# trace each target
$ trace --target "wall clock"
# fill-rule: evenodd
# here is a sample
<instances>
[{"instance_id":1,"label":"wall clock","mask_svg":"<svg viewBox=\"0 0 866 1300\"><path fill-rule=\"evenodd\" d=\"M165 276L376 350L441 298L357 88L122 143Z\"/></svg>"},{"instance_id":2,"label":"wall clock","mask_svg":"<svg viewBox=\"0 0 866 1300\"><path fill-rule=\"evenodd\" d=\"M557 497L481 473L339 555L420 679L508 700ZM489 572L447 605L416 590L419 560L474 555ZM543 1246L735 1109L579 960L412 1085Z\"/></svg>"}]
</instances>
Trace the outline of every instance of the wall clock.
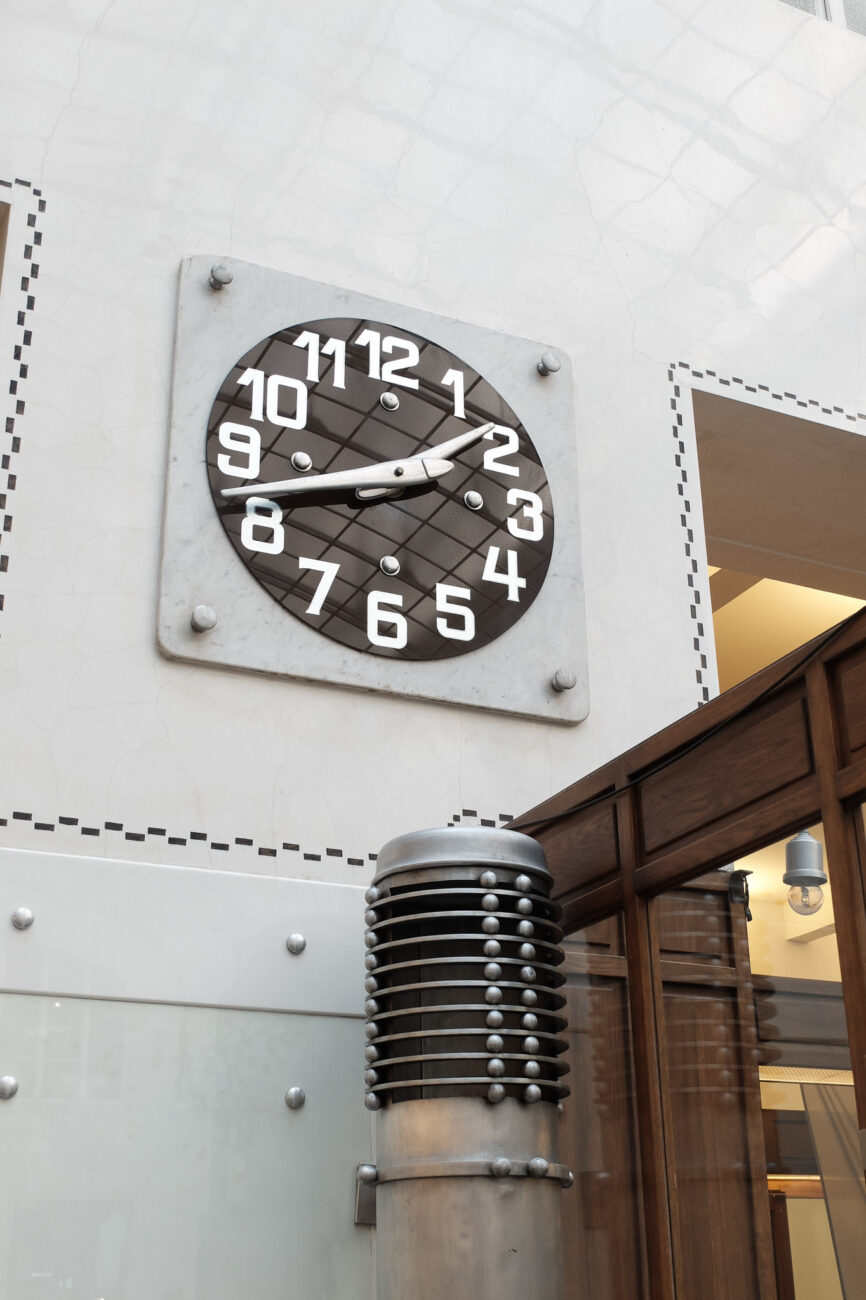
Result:
<instances>
[{"instance_id":1,"label":"wall clock","mask_svg":"<svg viewBox=\"0 0 866 1300\"><path fill-rule=\"evenodd\" d=\"M232 280L217 291L209 279L214 257L184 262L181 272L160 590L158 644L174 657L572 722L586 715L585 659L571 382L566 359L554 375L538 372L544 346L245 263L222 261ZM196 631L190 615L203 604L216 615L214 626Z\"/></svg>"}]
</instances>

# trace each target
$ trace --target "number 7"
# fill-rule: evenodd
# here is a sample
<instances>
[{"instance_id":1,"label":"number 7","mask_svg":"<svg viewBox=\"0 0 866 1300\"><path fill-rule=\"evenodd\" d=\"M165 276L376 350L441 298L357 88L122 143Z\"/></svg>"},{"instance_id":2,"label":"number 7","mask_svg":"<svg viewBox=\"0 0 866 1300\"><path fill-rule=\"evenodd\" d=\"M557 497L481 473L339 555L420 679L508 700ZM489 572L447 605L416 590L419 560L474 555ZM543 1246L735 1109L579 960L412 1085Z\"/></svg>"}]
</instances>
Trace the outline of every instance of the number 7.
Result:
<instances>
[{"instance_id":1,"label":"number 7","mask_svg":"<svg viewBox=\"0 0 866 1300\"><path fill-rule=\"evenodd\" d=\"M321 614L322 607L337 574L339 569L339 564L299 556L298 563L300 569L308 569L319 571L321 575L314 595L308 607L306 612L313 615Z\"/></svg>"}]
</instances>

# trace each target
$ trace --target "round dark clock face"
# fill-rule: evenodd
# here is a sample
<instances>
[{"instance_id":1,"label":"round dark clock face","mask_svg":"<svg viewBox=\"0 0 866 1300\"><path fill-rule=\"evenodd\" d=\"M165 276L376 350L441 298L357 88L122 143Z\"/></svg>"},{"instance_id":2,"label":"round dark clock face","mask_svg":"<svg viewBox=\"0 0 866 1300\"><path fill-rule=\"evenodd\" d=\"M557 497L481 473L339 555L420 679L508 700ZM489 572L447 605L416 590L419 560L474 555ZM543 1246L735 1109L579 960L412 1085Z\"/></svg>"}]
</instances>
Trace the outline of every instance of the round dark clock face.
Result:
<instances>
[{"instance_id":1,"label":"round dark clock face","mask_svg":"<svg viewBox=\"0 0 866 1300\"><path fill-rule=\"evenodd\" d=\"M357 651L406 660L437 660L467 653L502 635L527 612L542 586L551 558L554 520L546 472L527 433L508 404L478 372L444 348L420 336L382 322L343 317L310 321L284 329L252 347L225 377L211 411L207 430L207 464L212 496L227 536L251 574L284 609L331 639Z\"/></svg>"}]
</instances>

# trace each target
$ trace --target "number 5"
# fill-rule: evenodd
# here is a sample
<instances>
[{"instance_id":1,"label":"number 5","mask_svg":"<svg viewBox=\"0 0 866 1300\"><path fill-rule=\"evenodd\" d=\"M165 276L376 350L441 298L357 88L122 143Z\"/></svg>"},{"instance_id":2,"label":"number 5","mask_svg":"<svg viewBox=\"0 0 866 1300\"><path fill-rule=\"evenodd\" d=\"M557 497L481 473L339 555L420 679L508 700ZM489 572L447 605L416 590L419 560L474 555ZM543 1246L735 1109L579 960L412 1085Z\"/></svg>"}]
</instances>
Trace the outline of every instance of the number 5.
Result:
<instances>
[{"instance_id":1,"label":"number 5","mask_svg":"<svg viewBox=\"0 0 866 1300\"><path fill-rule=\"evenodd\" d=\"M465 605L455 603L459 601L470 601L472 592L464 587L440 583L436 583L436 608L439 613L453 616L462 621L462 626L456 627L449 624L443 616L436 619L436 627L440 634L447 638L462 641L472 641L475 636L475 619L473 610Z\"/></svg>"}]
</instances>

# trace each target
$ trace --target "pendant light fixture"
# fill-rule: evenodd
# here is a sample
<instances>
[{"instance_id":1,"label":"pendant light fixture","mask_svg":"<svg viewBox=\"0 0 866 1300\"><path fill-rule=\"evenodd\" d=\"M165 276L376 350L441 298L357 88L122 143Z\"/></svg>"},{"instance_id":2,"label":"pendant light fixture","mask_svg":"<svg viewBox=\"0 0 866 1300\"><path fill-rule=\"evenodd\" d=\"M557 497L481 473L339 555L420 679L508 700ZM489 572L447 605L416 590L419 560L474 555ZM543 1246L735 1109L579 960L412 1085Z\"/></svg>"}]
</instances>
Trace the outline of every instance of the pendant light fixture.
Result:
<instances>
[{"instance_id":1,"label":"pendant light fixture","mask_svg":"<svg viewBox=\"0 0 866 1300\"><path fill-rule=\"evenodd\" d=\"M813 916L823 905L824 895L822 886L827 883L828 878L823 868L823 846L805 830L797 834L786 846L786 869L782 880L789 886L787 898L789 905L798 915Z\"/></svg>"}]
</instances>

